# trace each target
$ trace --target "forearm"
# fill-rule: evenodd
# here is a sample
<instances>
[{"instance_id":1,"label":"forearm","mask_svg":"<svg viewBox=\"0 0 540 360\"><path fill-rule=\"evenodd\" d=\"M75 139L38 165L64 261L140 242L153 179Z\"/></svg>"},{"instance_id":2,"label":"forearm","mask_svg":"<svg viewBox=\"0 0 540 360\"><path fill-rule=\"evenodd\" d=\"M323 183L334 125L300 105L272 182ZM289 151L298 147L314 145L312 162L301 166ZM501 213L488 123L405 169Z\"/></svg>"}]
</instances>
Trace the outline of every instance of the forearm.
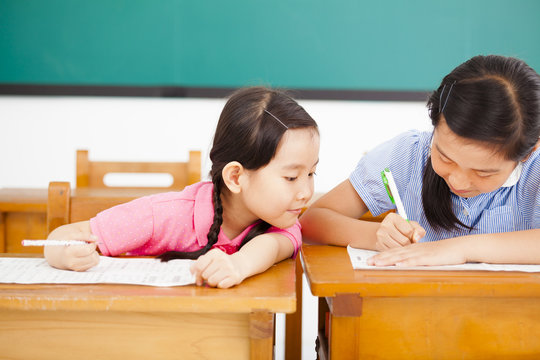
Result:
<instances>
[{"instance_id":1,"label":"forearm","mask_svg":"<svg viewBox=\"0 0 540 360\"><path fill-rule=\"evenodd\" d=\"M522 264L540 264L540 229L502 233L471 235L453 239L462 242L462 244L467 262L503 263Z\"/></svg>"},{"instance_id":2,"label":"forearm","mask_svg":"<svg viewBox=\"0 0 540 360\"><path fill-rule=\"evenodd\" d=\"M244 279L253 275L263 272L276 263L290 257L294 253L294 248L290 240L283 235L271 233L260 235L252 239L237 252L231 255L239 267L242 279Z\"/></svg>"},{"instance_id":3,"label":"forearm","mask_svg":"<svg viewBox=\"0 0 540 360\"><path fill-rule=\"evenodd\" d=\"M342 246L350 245L354 247L368 249L375 249L376 237L376 232L380 225L380 223L359 220L339 213L333 210L325 208L309 208L306 212L300 219L304 239L309 242Z\"/></svg>"}]
</instances>

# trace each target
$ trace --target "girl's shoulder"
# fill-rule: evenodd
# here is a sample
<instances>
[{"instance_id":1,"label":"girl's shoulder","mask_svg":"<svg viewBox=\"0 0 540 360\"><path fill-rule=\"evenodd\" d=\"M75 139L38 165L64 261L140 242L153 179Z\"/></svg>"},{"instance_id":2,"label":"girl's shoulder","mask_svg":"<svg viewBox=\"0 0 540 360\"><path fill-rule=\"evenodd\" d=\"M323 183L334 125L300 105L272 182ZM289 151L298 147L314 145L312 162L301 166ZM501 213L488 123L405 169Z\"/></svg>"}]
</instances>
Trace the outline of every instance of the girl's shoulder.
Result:
<instances>
[{"instance_id":1,"label":"girl's shoulder","mask_svg":"<svg viewBox=\"0 0 540 360\"><path fill-rule=\"evenodd\" d=\"M536 192L539 190L538 185L538 180L540 176L540 149L537 149L523 163L520 179L518 183L522 189L526 192L533 190Z\"/></svg>"},{"instance_id":2,"label":"girl's shoulder","mask_svg":"<svg viewBox=\"0 0 540 360\"><path fill-rule=\"evenodd\" d=\"M419 148L429 147L431 143L432 135L433 134L431 131L409 130L394 137L393 142L397 145L407 145L411 147L416 148L421 147Z\"/></svg>"},{"instance_id":3,"label":"girl's shoulder","mask_svg":"<svg viewBox=\"0 0 540 360\"><path fill-rule=\"evenodd\" d=\"M189 185L180 191L172 191L150 195L150 199L152 203L156 203L174 201L180 200L195 201L201 198L207 198L212 196L213 186L212 182L206 181L202 181L194 184Z\"/></svg>"},{"instance_id":4,"label":"girl's shoulder","mask_svg":"<svg viewBox=\"0 0 540 360\"><path fill-rule=\"evenodd\" d=\"M419 162L422 163L427 159L432 137L432 132L427 132L416 130L409 130L398 135L377 147L372 155L376 158L386 159L387 165L392 165L399 167L404 166L417 165Z\"/></svg>"}]
</instances>

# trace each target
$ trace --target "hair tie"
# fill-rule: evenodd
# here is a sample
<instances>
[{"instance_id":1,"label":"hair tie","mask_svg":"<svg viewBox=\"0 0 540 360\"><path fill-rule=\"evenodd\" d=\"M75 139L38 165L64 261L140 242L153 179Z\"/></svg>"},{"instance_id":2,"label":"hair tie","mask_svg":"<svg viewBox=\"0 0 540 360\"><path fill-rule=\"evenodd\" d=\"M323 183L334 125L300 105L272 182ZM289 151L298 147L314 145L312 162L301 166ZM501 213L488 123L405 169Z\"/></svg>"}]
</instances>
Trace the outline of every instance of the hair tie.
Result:
<instances>
[{"instance_id":1,"label":"hair tie","mask_svg":"<svg viewBox=\"0 0 540 360\"><path fill-rule=\"evenodd\" d=\"M269 110L264 109L264 113L265 112L275 119L277 121L283 126L287 129L289 128L278 118L268 111Z\"/></svg>"}]
</instances>

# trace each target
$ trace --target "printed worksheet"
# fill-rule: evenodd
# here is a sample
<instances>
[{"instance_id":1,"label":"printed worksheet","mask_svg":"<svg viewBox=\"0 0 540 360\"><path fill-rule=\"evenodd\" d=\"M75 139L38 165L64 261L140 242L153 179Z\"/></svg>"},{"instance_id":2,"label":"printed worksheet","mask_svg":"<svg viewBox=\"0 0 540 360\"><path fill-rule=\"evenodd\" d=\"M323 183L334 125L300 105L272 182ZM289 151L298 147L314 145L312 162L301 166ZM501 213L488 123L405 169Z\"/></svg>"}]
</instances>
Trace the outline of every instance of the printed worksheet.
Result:
<instances>
[{"instance_id":1,"label":"printed worksheet","mask_svg":"<svg viewBox=\"0 0 540 360\"><path fill-rule=\"evenodd\" d=\"M473 270L496 271L510 271L533 272L540 272L540 265L527 265L505 264L470 263L456 265L434 266L417 266L413 267L393 266L372 266L367 264L367 259L378 253L375 251L358 249L348 246L347 249L353 268L354 269L385 270Z\"/></svg>"},{"instance_id":2,"label":"printed worksheet","mask_svg":"<svg viewBox=\"0 0 540 360\"><path fill-rule=\"evenodd\" d=\"M64 284L89 284L104 283L129 284L155 286L175 286L186 285L195 283L195 278L188 269L194 260L173 260L165 262L152 258L117 258L101 256L98 265L84 272L80 272L65 270L59 270L52 267L42 258L0 258L0 283L36 284L41 283Z\"/></svg>"}]
</instances>

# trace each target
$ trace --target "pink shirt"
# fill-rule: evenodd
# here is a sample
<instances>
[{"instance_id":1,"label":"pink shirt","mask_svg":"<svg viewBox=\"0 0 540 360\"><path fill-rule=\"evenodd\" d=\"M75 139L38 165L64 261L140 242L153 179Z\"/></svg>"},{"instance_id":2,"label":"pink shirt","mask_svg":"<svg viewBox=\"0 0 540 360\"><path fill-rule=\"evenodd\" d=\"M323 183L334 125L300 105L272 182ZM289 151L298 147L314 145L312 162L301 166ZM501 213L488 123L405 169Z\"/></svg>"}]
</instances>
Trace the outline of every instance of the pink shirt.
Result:
<instances>
[{"instance_id":1,"label":"pink shirt","mask_svg":"<svg viewBox=\"0 0 540 360\"><path fill-rule=\"evenodd\" d=\"M182 192L169 192L144 197L113 207L102 212L90 220L91 231L99 238L99 249L103 255L114 256L126 253L130 255L158 255L167 251L185 251L189 252L199 250L207 244L207 234L213 221L214 212L212 200L213 183L209 182L200 182L185 188ZM229 254L236 252L243 239L255 224L252 224L234 239L230 239L221 231L218 236L218 241L212 248L218 248ZM294 257L301 244L301 226L297 220L294 226L286 229L271 227L267 232L282 234L290 239L294 247Z\"/></svg>"}]
</instances>

